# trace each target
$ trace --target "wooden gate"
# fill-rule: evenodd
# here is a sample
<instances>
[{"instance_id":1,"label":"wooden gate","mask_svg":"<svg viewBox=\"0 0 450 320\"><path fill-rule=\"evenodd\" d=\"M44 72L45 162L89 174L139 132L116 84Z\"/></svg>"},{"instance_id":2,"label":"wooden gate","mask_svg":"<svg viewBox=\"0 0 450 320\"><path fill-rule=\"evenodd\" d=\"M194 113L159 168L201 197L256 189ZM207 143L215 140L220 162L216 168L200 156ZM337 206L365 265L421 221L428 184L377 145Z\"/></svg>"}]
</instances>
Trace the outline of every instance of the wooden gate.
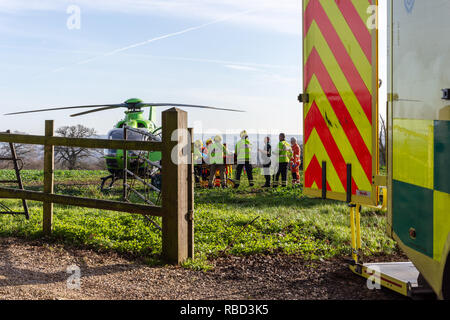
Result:
<instances>
[{"instance_id":1,"label":"wooden gate","mask_svg":"<svg viewBox=\"0 0 450 320\"><path fill-rule=\"evenodd\" d=\"M133 141L58 137L54 136L54 120L48 120L45 124L45 136L0 133L0 142L42 145L44 146L44 191L42 192L0 187L0 198L31 200L43 202L43 232L47 235L51 234L53 226L53 204L58 204L99 209L162 217L162 258L171 263L179 264L188 258L194 257L193 228L193 205L194 199L192 153L192 129L187 129L187 113L177 108L172 108L162 113L162 142ZM162 166L164 173L162 177L162 201L161 206L156 206L130 203L118 201L85 198L54 194L54 146L64 146L84 148L158 151L162 152Z\"/></svg>"}]
</instances>

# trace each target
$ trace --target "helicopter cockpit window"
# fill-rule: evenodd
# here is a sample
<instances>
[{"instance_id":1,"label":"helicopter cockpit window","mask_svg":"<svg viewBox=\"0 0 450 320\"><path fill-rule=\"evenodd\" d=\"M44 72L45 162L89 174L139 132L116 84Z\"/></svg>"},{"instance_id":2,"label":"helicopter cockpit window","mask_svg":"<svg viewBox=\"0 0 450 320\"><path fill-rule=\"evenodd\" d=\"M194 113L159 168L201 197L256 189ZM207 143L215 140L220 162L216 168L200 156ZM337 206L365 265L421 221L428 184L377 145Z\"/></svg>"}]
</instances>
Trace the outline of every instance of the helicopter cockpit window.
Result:
<instances>
[{"instance_id":1,"label":"helicopter cockpit window","mask_svg":"<svg viewBox=\"0 0 450 320\"><path fill-rule=\"evenodd\" d=\"M115 129L111 130L108 134L108 139L113 140L123 140L124 136L124 130L120 128L121 129ZM143 141L145 137L145 135L139 133L134 131L127 130L127 140L136 141ZM113 149L107 149L106 152L107 156L111 157L115 157L117 153L117 150Z\"/></svg>"},{"instance_id":2,"label":"helicopter cockpit window","mask_svg":"<svg viewBox=\"0 0 450 320\"><path fill-rule=\"evenodd\" d=\"M108 135L108 139L117 140L122 140L124 136L123 133L123 129L114 129L110 131ZM143 141L145 137L145 135L139 133L134 131L129 131L128 129L127 134L127 140L136 141Z\"/></svg>"},{"instance_id":3,"label":"helicopter cockpit window","mask_svg":"<svg viewBox=\"0 0 450 320\"><path fill-rule=\"evenodd\" d=\"M109 132L108 139L117 140L123 139L123 130L121 129L119 130L112 130Z\"/></svg>"}]
</instances>

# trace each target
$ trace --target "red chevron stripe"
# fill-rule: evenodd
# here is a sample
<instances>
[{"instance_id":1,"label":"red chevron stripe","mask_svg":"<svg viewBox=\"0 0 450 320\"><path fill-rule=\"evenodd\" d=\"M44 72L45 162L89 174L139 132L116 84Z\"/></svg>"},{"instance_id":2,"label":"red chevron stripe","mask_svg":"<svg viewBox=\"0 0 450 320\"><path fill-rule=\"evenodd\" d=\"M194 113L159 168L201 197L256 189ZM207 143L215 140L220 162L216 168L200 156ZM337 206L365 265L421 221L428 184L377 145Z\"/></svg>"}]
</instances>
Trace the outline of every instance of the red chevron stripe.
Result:
<instances>
[{"instance_id":1,"label":"red chevron stripe","mask_svg":"<svg viewBox=\"0 0 450 320\"><path fill-rule=\"evenodd\" d=\"M313 20L315 20L322 34L330 47L348 82L360 104L368 120L372 125L372 96L370 93L343 43L333 26L322 6L318 0L311 0L308 5L305 12L305 35L307 34L311 25Z\"/></svg>"},{"instance_id":2,"label":"red chevron stripe","mask_svg":"<svg viewBox=\"0 0 450 320\"><path fill-rule=\"evenodd\" d=\"M319 189L322 189L322 169L315 155L314 155L306 171L305 172L305 187L307 188L311 188L314 182L315 182ZM328 191L332 191L330 186L328 182L327 183L327 189Z\"/></svg>"},{"instance_id":3,"label":"red chevron stripe","mask_svg":"<svg viewBox=\"0 0 450 320\"><path fill-rule=\"evenodd\" d=\"M369 181L372 181L372 159L371 154L367 147L358 130L340 95L315 48L313 48L305 66L307 77L305 78L306 88L309 85L312 75L315 74L331 105L352 147L355 152L358 159L362 166ZM307 134L305 129L305 136L309 138L309 134ZM305 126L308 126L308 120L305 121ZM320 117L324 123L324 121L319 111ZM333 143L334 139L330 136ZM329 131L327 126L325 125L327 130ZM308 112L307 119L308 119L309 113Z\"/></svg>"},{"instance_id":4,"label":"red chevron stripe","mask_svg":"<svg viewBox=\"0 0 450 320\"><path fill-rule=\"evenodd\" d=\"M346 189L347 177L347 170L346 163L326 123L321 114L315 101L314 101L306 118L305 123L305 144L307 144L312 131L315 128L330 159L338 175L344 189ZM355 181L352 178L352 192L356 192L357 188Z\"/></svg>"},{"instance_id":5,"label":"red chevron stripe","mask_svg":"<svg viewBox=\"0 0 450 320\"><path fill-rule=\"evenodd\" d=\"M372 61L372 37L368 29L367 30L366 22L362 20L359 14L355 8L351 0L335 0L335 1L341 12L359 43L366 56L369 61Z\"/></svg>"}]
</instances>

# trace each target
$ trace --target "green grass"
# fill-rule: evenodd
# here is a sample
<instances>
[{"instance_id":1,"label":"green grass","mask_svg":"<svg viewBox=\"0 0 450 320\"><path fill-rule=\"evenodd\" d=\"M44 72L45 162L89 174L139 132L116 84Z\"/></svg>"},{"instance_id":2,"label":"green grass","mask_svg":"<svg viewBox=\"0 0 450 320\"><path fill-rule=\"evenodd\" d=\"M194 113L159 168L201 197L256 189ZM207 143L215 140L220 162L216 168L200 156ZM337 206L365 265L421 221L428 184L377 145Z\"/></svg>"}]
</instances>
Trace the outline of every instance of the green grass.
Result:
<instances>
[{"instance_id":1,"label":"green grass","mask_svg":"<svg viewBox=\"0 0 450 320\"><path fill-rule=\"evenodd\" d=\"M55 170L54 174L55 176L55 180L61 182L65 182L72 181L70 182L84 181L97 180L103 177L108 175L107 171L97 170L90 171L86 170L76 170L72 171L66 170ZM43 181L44 174L43 170L21 170L21 176L24 181L28 183L34 183ZM2 169L0 172L0 180L15 180L16 178L14 170L8 170Z\"/></svg>"},{"instance_id":2,"label":"green grass","mask_svg":"<svg viewBox=\"0 0 450 320\"><path fill-rule=\"evenodd\" d=\"M306 259L322 259L351 255L350 240L350 227L348 207L344 203L311 199L303 196L301 188L272 189L265 191L258 188L248 189L245 177L239 190L205 189L195 191L195 241L196 259L185 261L184 266L191 269L206 270L210 268L207 260L224 254L239 255L282 253L303 255ZM158 261L161 250L161 232L138 215L134 215L90 209L55 205L54 224L54 234L47 240L74 246L90 247L100 251L110 250L142 258L152 264ZM396 249L395 242L385 235L385 216L384 212L363 208L361 220L364 247L363 251L364 255L377 255L393 253ZM74 181L79 182L97 180L106 173L101 171L59 171L55 174L56 180L56 192L62 194L105 199L120 199L121 192L119 188L105 195L99 192L98 185L58 185L58 182ZM42 203L30 202L31 220L27 221L22 217L0 216L0 237L15 236L30 239L42 238ZM42 171L25 171L23 175L24 183L30 185L42 179ZM20 210L20 202L15 200L2 200L3 203L16 210ZM0 170L0 179L5 179L11 172ZM262 184L263 177L257 175L257 186ZM161 225L161 218L154 219Z\"/></svg>"}]
</instances>

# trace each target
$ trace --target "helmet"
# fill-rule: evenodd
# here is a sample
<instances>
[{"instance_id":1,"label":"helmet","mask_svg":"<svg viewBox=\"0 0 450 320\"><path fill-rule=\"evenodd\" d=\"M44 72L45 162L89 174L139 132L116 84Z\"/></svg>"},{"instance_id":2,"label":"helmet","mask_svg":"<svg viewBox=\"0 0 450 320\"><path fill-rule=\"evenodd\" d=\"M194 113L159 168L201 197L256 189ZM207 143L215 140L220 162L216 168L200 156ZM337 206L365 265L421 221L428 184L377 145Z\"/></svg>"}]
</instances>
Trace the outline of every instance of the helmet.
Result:
<instances>
[{"instance_id":1,"label":"helmet","mask_svg":"<svg viewBox=\"0 0 450 320\"><path fill-rule=\"evenodd\" d=\"M206 144L208 144L212 143L212 139L207 139L206 142Z\"/></svg>"},{"instance_id":2,"label":"helmet","mask_svg":"<svg viewBox=\"0 0 450 320\"><path fill-rule=\"evenodd\" d=\"M196 142L195 140L194 146L197 147L202 147L203 146L203 142L201 140L197 140Z\"/></svg>"},{"instance_id":3,"label":"helmet","mask_svg":"<svg viewBox=\"0 0 450 320\"><path fill-rule=\"evenodd\" d=\"M222 137L220 135L216 135L214 138L214 141L217 142L221 142L222 141Z\"/></svg>"},{"instance_id":4,"label":"helmet","mask_svg":"<svg viewBox=\"0 0 450 320\"><path fill-rule=\"evenodd\" d=\"M248 137L248 135L246 131L247 130L244 130L240 133L240 137L243 138Z\"/></svg>"}]
</instances>

